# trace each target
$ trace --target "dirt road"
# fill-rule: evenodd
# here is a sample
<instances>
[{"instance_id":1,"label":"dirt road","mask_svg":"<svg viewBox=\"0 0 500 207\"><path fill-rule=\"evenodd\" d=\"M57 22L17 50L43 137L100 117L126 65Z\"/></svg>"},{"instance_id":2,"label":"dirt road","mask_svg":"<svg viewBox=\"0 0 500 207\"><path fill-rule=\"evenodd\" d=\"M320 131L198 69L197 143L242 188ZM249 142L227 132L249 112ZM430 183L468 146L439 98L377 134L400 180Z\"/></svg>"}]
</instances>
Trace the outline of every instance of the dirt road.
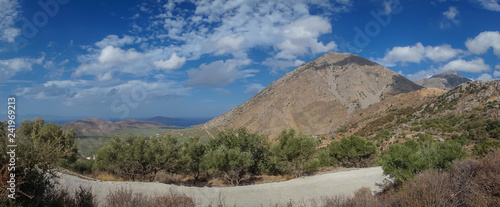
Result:
<instances>
[{"instance_id":1,"label":"dirt road","mask_svg":"<svg viewBox=\"0 0 500 207\"><path fill-rule=\"evenodd\" d=\"M283 182L261 184L257 185L232 187L192 187L180 186L158 183L130 182L92 181L79 178L71 175L61 174L59 179L60 185L72 191L81 186L86 188L91 187L94 194L100 204L104 204L105 198L110 191L124 187L133 190L134 193L142 193L146 195L160 195L166 192L171 188L178 192L183 193L194 198L199 206L206 206L210 204L218 204L220 199L228 206L269 206L272 204L285 204L291 200L298 201L308 201L312 199L318 199L323 196L331 196L337 194L351 195L358 189L365 186L370 188L373 192L377 192L381 190L381 185L386 177L383 174L381 167L372 167L324 174L299 178Z\"/></svg>"}]
</instances>

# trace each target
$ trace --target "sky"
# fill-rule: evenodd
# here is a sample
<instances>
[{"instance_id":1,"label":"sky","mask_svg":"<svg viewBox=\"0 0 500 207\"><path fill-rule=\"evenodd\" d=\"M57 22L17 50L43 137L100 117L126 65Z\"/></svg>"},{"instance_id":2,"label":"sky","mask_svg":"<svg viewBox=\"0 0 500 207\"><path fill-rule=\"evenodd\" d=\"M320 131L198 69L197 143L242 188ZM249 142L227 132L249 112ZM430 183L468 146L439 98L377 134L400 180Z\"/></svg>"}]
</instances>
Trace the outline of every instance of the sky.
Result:
<instances>
[{"instance_id":1,"label":"sky","mask_svg":"<svg viewBox=\"0 0 500 207\"><path fill-rule=\"evenodd\" d=\"M414 81L447 71L456 71L470 79L487 81L500 78L500 2L496 0L431 0L427 1L391 0L287 0L281 1L259 0L194 0L170 0L128 1L110 0L94 1L72 0L0 0L0 96L6 106L8 97L15 96L18 116L38 115L42 117L95 117L107 119L119 119L160 116L175 117L215 117L249 99L259 91L295 68L328 52L346 52L356 54L376 62ZM7 113L5 108L0 114Z\"/></svg>"}]
</instances>

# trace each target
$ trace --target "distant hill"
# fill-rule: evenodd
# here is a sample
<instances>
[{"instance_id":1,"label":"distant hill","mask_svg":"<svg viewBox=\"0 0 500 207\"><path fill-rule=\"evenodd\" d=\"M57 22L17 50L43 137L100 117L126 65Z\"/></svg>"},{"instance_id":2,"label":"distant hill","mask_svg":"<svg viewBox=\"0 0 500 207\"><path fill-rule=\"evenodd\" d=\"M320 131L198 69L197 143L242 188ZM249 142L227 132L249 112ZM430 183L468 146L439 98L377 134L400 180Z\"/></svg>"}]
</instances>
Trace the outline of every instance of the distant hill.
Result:
<instances>
[{"instance_id":1,"label":"distant hill","mask_svg":"<svg viewBox=\"0 0 500 207\"><path fill-rule=\"evenodd\" d=\"M210 120L212 118L173 118L160 116L156 116L148 119L145 121L150 121L170 126L187 127L202 124Z\"/></svg>"},{"instance_id":2,"label":"distant hill","mask_svg":"<svg viewBox=\"0 0 500 207\"><path fill-rule=\"evenodd\" d=\"M173 127L158 123L149 121L144 121L129 119L124 120L116 122L107 121L102 119L96 118L91 118L89 119L80 120L67 123L60 125L62 129L66 130L73 129L77 134L94 133L109 133L127 129L174 129L179 127Z\"/></svg>"},{"instance_id":3,"label":"distant hill","mask_svg":"<svg viewBox=\"0 0 500 207\"><path fill-rule=\"evenodd\" d=\"M320 135L325 135L351 122L355 119L362 119L368 116L367 110L371 109L373 113L377 111L383 111L390 106L389 99L393 102L399 100L391 98L396 95L416 91L423 88L402 76L376 63L356 55L345 53L328 53L310 62L304 64L269 85L249 100L208 122L200 127L207 132L211 129L217 129L247 127L250 131L261 133L271 137L277 137L282 130L293 128L302 133ZM372 108L382 100L389 104L378 104L378 108Z\"/></svg>"},{"instance_id":4,"label":"distant hill","mask_svg":"<svg viewBox=\"0 0 500 207\"><path fill-rule=\"evenodd\" d=\"M454 71L449 71L451 72L440 73L442 74L437 74L429 78L422 79L415 82L416 83L426 88L437 88L445 90L449 90L454 88L463 83L465 83L471 81L471 80L465 77Z\"/></svg>"}]
</instances>

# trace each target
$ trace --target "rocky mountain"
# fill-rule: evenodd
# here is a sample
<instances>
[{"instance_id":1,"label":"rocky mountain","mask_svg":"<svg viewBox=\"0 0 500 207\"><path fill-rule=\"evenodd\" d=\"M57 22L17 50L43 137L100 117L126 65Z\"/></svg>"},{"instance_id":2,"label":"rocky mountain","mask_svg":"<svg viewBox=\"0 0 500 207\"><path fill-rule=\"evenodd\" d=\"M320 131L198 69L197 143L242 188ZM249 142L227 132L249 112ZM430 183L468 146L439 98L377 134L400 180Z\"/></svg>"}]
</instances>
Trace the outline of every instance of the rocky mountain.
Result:
<instances>
[{"instance_id":1,"label":"rocky mountain","mask_svg":"<svg viewBox=\"0 0 500 207\"><path fill-rule=\"evenodd\" d=\"M472 81L464 83L433 98L429 99L418 106L395 110L389 109L390 112L383 116L380 116L354 131L354 134L367 137L381 143L397 143L412 138L417 138L424 134L436 140L453 140L461 142L466 145L465 149L479 153L490 145L495 145L500 148L500 101L500 80L486 82L478 81Z\"/></svg>"},{"instance_id":2,"label":"rocky mountain","mask_svg":"<svg viewBox=\"0 0 500 207\"><path fill-rule=\"evenodd\" d=\"M395 95L419 90L423 88L400 75L378 64L356 55L344 53L328 53L310 62L304 64L269 85L249 100L206 123L202 127L207 131L214 128L220 129L245 127L254 132L258 132L274 138L283 130L293 128L303 133L318 135L328 134L355 119L360 119L367 116L359 116L366 110L378 111L385 110L386 105L380 103L378 109L371 109L378 103L384 100L392 100Z\"/></svg>"},{"instance_id":3,"label":"rocky mountain","mask_svg":"<svg viewBox=\"0 0 500 207\"><path fill-rule=\"evenodd\" d=\"M416 83L426 88L437 88L445 90L449 90L454 88L463 83L471 81L471 80L465 77L454 71L449 71L451 72L440 73L442 74L437 74L429 78L422 79L415 82Z\"/></svg>"},{"instance_id":4,"label":"rocky mountain","mask_svg":"<svg viewBox=\"0 0 500 207\"><path fill-rule=\"evenodd\" d=\"M116 122L107 121L102 119L96 118L91 118L89 119L80 120L67 123L60 125L63 130L67 130L72 129L78 134L93 133L108 133L126 129L164 129L175 128L177 127L172 127L150 121L144 121L129 119L124 120Z\"/></svg>"}]
</instances>

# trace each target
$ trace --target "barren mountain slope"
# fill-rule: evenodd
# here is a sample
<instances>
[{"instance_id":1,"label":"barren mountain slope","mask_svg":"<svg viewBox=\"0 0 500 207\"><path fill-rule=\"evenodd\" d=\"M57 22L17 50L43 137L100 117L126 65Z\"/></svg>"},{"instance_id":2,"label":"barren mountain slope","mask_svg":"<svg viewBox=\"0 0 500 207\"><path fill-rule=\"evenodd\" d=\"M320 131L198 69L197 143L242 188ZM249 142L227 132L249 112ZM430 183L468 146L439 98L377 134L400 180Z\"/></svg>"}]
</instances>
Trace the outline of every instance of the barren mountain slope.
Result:
<instances>
[{"instance_id":1,"label":"barren mountain slope","mask_svg":"<svg viewBox=\"0 0 500 207\"><path fill-rule=\"evenodd\" d=\"M411 92L423 88L400 75L378 64L356 55L344 53L328 53L312 61L299 67L271 84L249 100L203 125L205 129L216 128L234 128L245 127L252 131L262 133L271 137L276 137L282 130L292 128L306 134L326 134L338 128L347 122L353 113L365 109L371 105L398 94Z\"/></svg>"},{"instance_id":2,"label":"barren mountain slope","mask_svg":"<svg viewBox=\"0 0 500 207\"><path fill-rule=\"evenodd\" d=\"M422 79L415 82L417 84L427 88L437 88L445 90L450 90L463 83L471 81L470 79L464 77L458 73L454 71L449 71L451 72L447 72L435 75L429 78Z\"/></svg>"}]
</instances>

